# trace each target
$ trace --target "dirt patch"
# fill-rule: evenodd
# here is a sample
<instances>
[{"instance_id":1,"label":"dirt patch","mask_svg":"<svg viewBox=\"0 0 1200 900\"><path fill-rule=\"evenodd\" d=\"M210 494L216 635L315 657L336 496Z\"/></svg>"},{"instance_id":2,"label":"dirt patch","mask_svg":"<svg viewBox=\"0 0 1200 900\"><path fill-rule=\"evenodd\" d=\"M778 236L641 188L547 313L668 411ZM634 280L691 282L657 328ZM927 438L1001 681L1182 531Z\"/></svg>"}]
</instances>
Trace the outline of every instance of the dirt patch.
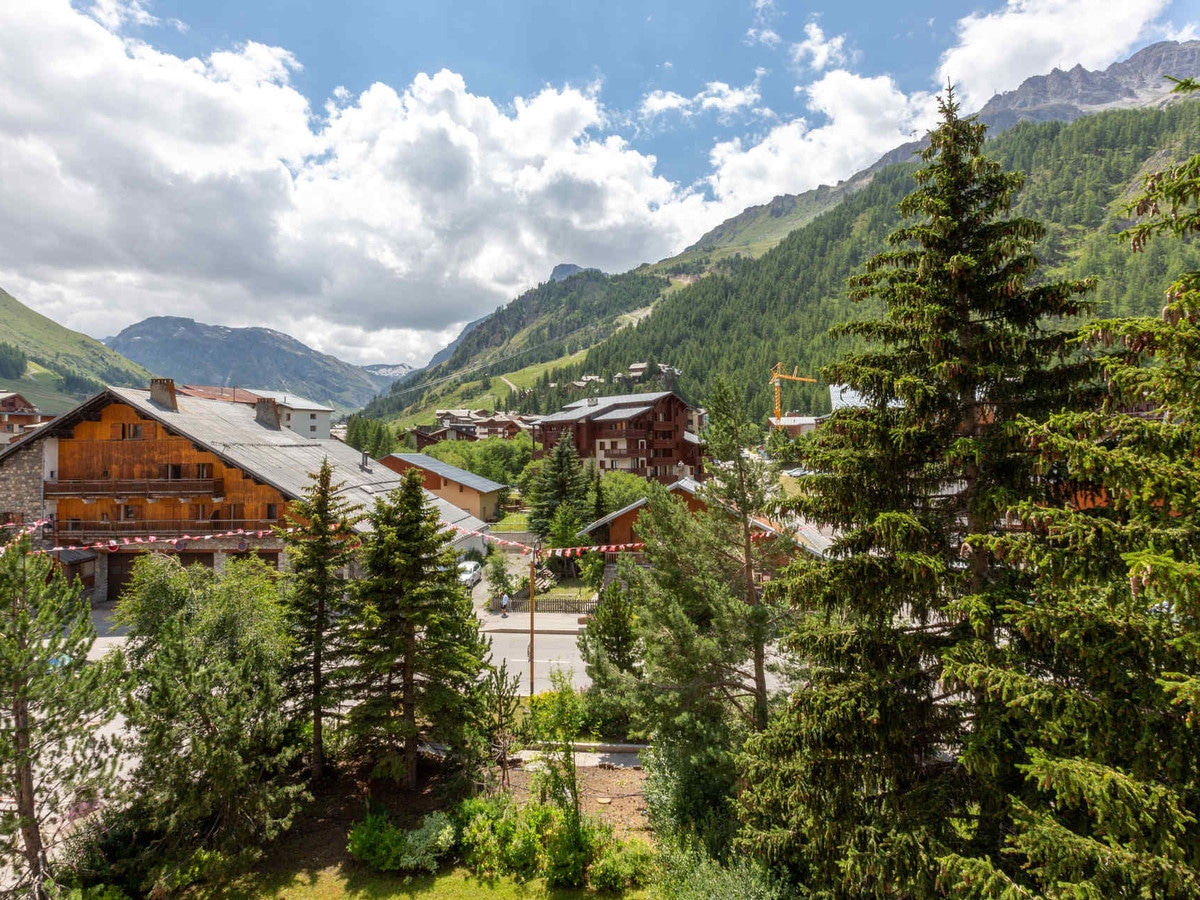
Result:
<instances>
[{"instance_id":1,"label":"dirt patch","mask_svg":"<svg viewBox=\"0 0 1200 900\"><path fill-rule=\"evenodd\" d=\"M581 786L582 809L587 814L596 817L612 826L615 833L621 836L638 836L646 839L650 838L643 790L646 772L637 769L602 766L598 767L581 767L577 770ZM524 767L513 771L510 776L512 796L520 803L530 798L530 771Z\"/></svg>"},{"instance_id":2,"label":"dirt patch","mask_svg":"<svg viewBox=\"0 0 1200 900\"><path fill-rule=\"evenodd\" d=\"M291 829L271 846L257 868L260 872L291 873L300 870L318 870L340 865L355 865L347 853L347 835L351 827L365 815L369 805L386 808L399 823L414 828L425 814L444 807L442 785L436 775L426 775L415 790L407 790L389 781L372 779L361 773L346 773L318 785L313 792L313 799L297 817ZM637 768L579 767L583 811L610 824L618 835L650 839L643 794L645 773ZM510 771L511 793L519 803L529 799L530 771L520 767Z\"/></svg>"}]
</instances>

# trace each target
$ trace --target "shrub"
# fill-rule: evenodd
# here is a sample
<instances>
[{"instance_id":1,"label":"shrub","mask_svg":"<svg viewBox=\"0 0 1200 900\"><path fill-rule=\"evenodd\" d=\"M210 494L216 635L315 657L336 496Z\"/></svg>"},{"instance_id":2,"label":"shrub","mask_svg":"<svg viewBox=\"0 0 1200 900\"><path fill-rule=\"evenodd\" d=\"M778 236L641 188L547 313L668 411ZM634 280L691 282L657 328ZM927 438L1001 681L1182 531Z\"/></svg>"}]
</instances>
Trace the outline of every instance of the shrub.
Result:
<instances>
[{"instance_id":1,"label":"shrub","mask_svg":"<svg viewBox=\"0 0 1200 900\"><path fill-rule=\"evenodd\" d=\"M659 854L660 874L656 882L656 896L662 900L710 900L714 898L737 897L741 900L780 900L792 896L785 884L774 878L759 865L743 860L735 860L725 867L701 850L693 848L668 847Z\"/></svg>"},{"instance_id":2,"label":"shrub","mask_svg":"<svg viewBox=\"0 0 1200 900\"><path fill-rule=\"evenodd\" d=\"M423 872L434 873L438 868L442 857L455 847L456 839L455 826L450 816L441 812L435 812L425 817L421 825L415 830L405 830L394 825L386 815L375 813L369 814L351 829L348 840L348 851L352 857L379 871Z\"/></svg>"},{"instance_id":3,"label":"shrub","mask_svg":"<svg viewBox=\"0 0 1200 900\"><path fill-rule=\"evenodd\" d=\"M587 882L587 872L592 863L612 842L611 829L598 821L585 817L580 819L577 827L573 828L566 821L550 835L547 845L547 862L545 875L548 887L583 887Z\"/></svg>"},{"instance_id":4,"label":"shrub","mask_svg":"<svg viewBox=\"0 0 1200 900\"><path fill-rule=\"evenodd\" d=\"M505 794L490 798L469 798L459 805L456 815L460 830L460 842L464 864L478 875L495 875L505 870L503 849L516 831L517 810Z\"/></svg>"},{"instance_id":5,"label":"shrub","mask_svg":"<svg viewBox=\"0 0 1200 900\"><path fill-rule=\"evenodd\" d=\"M639 841L619 841L609 844L588 869L588 882L591 887L598 890L617 892L645 886L650 882L654 867L654 853L650 847Z\"/></svg>"}]
</instances>

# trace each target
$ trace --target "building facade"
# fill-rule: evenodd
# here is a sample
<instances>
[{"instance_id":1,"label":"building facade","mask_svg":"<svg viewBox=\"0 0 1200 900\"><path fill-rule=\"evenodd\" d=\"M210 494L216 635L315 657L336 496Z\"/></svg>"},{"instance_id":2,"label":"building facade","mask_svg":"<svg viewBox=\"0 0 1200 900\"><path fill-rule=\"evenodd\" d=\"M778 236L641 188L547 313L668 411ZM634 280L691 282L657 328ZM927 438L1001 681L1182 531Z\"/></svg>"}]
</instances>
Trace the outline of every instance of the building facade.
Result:
<instances>
[{"instance_id":1,"label":"building facade","mask_svg":"<svg viewBox=\"0 0 1200 900\"><path fill-rule=\"evenodd\" d=\"M582 460L593 460L601 471L624 471L670 484L684 477L703 478L701 445L695 434L687 430L689 406L673 392L650 393L585 399L567 405L561 411L538 420L533 424L534 454L537 459L560 441L565 434L571 435Z\"/></svg>"},{"instance_id":2,"label":"building facade","mask_svg":"<svg viewBox=\"0 0 1200 900\"><path fill-rule=\"evenodd\" d=\"M0 512L7 515L3 522L45 523L36 536L42 548L100 549L94 572L94 599L115 600L130 573L136 555L148 549L170 549L184 562L221 568L227 556L254 553L278 566L284 542L272 529L281 523L288 503L304 494L323 459L329 461L345 498L369 510L376 497L398 487L400 476L337 440L308 438L281 425L279 406L271 398L259 397L255 405L194 397L178 393L170 379L154 379L150 391L111 387L0 452ZM486 526L480 519L430 495L444 523L457 529L456 549L483 549Z\"/></svg>"}]
</instances>

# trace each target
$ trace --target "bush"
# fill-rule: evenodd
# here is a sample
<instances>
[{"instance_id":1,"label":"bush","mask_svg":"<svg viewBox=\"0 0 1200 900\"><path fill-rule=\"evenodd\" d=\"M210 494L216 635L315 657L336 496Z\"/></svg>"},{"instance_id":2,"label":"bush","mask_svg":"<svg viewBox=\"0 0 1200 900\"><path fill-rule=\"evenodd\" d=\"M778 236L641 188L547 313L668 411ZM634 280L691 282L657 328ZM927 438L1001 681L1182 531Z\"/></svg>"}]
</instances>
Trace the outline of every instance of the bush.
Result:
<instances>
[{"instance_id":1,"label":"bush","mask_svg":"<svg viewBox=\"0 0 1200 900\"><path fill-rule=\"evenodd\" d=\"M564 815L564 823L551 834L547 844L547 863L545 874L547 886L581 888L587 883L588 870L592 863L612 842L611 829L602 823L586 817L580 819L577 828L572 828Z\"/></svg>"},{"instance_id":2,"label":"bush","mask_svg":"<svg viewBox=\"0 0 1200 900\"><path fill-rule=\"evenodd\" d=\"M385 814L371 813L351 829L348 838L348 851L352 857L378 871L423 872L433 873L437 871L442 857L455 847L456 839L455 826L450 816L441 812L435 812L425 817L420 827L411 831L402 829L393 824Z\"/></svg>"},{"instance_id":3,"label":"bush","mask_svg":"<svg viewBox=\"0 0 1200 900\"><path fill-rule=\"evenodd\" d=\"M494 875L506 870L502 849L510 840L516 829L517 810L506 794L490 798L469 798L459 805L455 816L460 832L460 843L464 864L478 875Z\"/></svg>"},{"instance_id":4,"label":"bush","mask_svg":"<svg viewBox=\"0 0 1200 900\"><path fill-rule=\"evenodd\" d=\"M592 888L603 891L620 892L630 888L642 887L649 884L654 868L654 853L650 847L639 841L622 842L618 841L611 844L604 849L588 869L588 883Z\"/></svg>"},{"instance_id":5,"label":"bush","mask_svg":"<svg viewBox=\"0 0 1200 900\"><path fill-rule=\"evenodd\" d=\"M699 849L674 847L662 850L659 858L660 874L656 882L656 896L664 900L710 900L714 898L737 897L741 900L782 900L793 895L784 883L776 879L760 866L743 860L735 860L726 867Z\"/></svg>"}]
</instances>

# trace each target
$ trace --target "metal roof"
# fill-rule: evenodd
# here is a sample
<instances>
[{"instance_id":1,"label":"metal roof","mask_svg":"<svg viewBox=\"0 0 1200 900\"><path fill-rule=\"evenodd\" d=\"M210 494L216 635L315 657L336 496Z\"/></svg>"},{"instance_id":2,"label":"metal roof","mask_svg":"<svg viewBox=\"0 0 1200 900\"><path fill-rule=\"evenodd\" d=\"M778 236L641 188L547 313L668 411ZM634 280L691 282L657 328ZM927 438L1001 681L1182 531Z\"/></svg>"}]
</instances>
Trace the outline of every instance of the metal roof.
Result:
<instances>
[{"instance_id":1,"label":"metal roof","mask_svg":"<svg viewBox=\"0 0 1200 900\"><path fill-rule=\"evenodd\" d=\"M394 453L392 457L483 493L489 493L502 490L504 485L424 454L418 453Z\"/></svg>"},{"instance_id":2,"label":"metal roof","mask_svg":"<svg viewBox=\"0 0 1200 900\"><path fill-rule=\"evenodd\" d=\"M654 408L648 404L644 406L628 407L620 407L591 417L591 421L599 422L628 420L644 413L650 411Z\"/></svg>"},{"instance_id":3,"label":"metal roof","mask_svg":"<svg viewBox=\"0 0 1200 900\"><path fill-rule=\"evenodd\" d=\"M169 433L180 435L254 478L277 489L287 500L298 499L311 484L310 473L315 473L326 458L333 468L333 483L342 483L339 494L368 512L377 500L399 486L402 476L369 459L364 467L362 453L337 440L308 438L286 429L268 427L256 421L254 409L248 405L176 394L177 411L151 401L149 391L110 387L38 431L0 450L1 459L39 435L57 432L114 401L125 403L143 415L161 424ZM479 519L426 491L426 500L436 508L444 525L484 533L490 528ZM370 531L369 523L365 520L358 525L359 531Z\"/></svg>"},{"instance_id":4,"label":"metal roof","mask_svg":"<svg viewBox=\"0 0 1200 900\"><path fill-rule=\"evenodd\" d=\"M305 411L312 411L335 412L332 408L289 392L247 388L248 392L257 396L275 400L277 404Z\"/></svg>"},{"instance_id":5,"label":"metal roof","mask_svg":"<svg viewBox=\"0 0 1200 900\"><path fill-rule=\"evenodd\" d=\"M535 424L601 419L599 414L605 414L607 420L612 420L608 412L619 408L632 406L649 408L646 403L652 404L665 397L671 396L672 391L658 392L581 399L566 405L559 412L537 419ZM614 418L626 418L636 413L628 413Z\"/></svg>"}]
</instances>

